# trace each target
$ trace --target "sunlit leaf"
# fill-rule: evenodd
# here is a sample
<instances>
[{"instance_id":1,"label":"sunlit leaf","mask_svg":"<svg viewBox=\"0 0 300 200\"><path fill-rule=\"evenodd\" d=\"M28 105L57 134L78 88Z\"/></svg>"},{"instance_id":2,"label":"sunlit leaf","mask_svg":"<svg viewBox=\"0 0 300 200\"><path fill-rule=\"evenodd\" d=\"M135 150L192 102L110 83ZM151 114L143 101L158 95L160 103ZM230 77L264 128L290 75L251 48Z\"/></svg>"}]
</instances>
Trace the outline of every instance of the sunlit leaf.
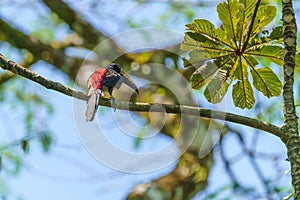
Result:
<instances>
[{"instance_id":1,"label":"sunlit leaf","mask_svg":"<svg viewBox=\"0 0 300 200\"><path fill-rule=\"evenodd\" d=\"M201 89L202 86L206 84L207 79L213 75L218 69L218 67L213 63L215 62L207 62L196 70L192 75L190 81L191 81L191 85L193 89Z\"/></svg>"},{"instance_id":2,"label":"sunlit leaf","mask_svg":"<svg viewBox=\"0 0 300 200\"><path fill-rule=\"evenodd\" d=\"M222 23L221 28L216 28L210 21L203 19L197 19L187 25L187 32L181 46L182 50L189 50L189 58L184 60L185 66L193 66L198 69L192 74L190 81L193 89L200 89L207 84L204 94L209 102L216 103L220 102L225 95L231 81L238 80L233 87L232 96L235 106L242 108L252 108L255 102L253 89L249 81L249 67L253 78L253 84L257 90L261 92L268 97L280 95L282 86L274 72L269 68L256 69L260 61L268 61L283 66L284 60L284 49L282 43L282 27L275 27L269 35L269 30L261 30L275 18L276 14L276 7L268 4L261 5L255 0L228 0L225 2L219 3L217 7L218 16ZM202 63L214 62L218 69L213 69ZM299 65L299 57L296 56L296 65ZM206 53L198 53L202 51Z\"/></svg>"},{"instance_id":3,"label":"sunlit leaf","mask_svg":"<svg viewBox=\"0 0 300 200\"><path fill-rule=\"evenodd\" d=\"M278 96L281 94L282 86L282 85L279 79L273 71L268 67L264 67L264 68L255 69L251 69L251 73L253 78L253 84L256 89L261 92L267 97Z\"/></svg>"},{"instance_id":4,"label":"sunlit leaf","mask_svg":"<svg viewBox=\"0 0 300 200\"><path fill-rule=\"evenodd\" d=\"M238 37L239 32L238 27L240 24L240 8L239 4L237 0L228 0L228 2L223 2L217 5L217 10L219 17L219 18L222 22L223 27L228 36L228 40L230 41L231 45L231 46L236 47L237 45L237 43L235 42L239 41L239 35Z\"/></svg>"},{"instance_id":5,"label":"sunlit leaf","mask_svg":"<svg viewBox=\"0 0 300 200\"><path fill-rule=\"evenodd\" d=\"M206 40L210 40L215 42L218 44L222 44L227 46L231 46L227 41L227 37L225 32L219 28L215 28L215 26L209 21L205 19L195 19L194 21L186 25L187 29L199 34L205 36Z\"/></svg>"},{"instance_id":6,"label":"sunlit leaf","mask_svg":"<svg viewBox=\"0 0 300 200\"><path fill-rule=\"evenodd\" d=\"M253 15L254 11L257 1L258 0L240 0L239 2L243 4L242 8L242 12L247 20L251 18Z\"/></svg>"},{"instance_id":7,"label":"sunlit leaf","mask_svg":"<svg viewBox=\"0 0 300 200\"><path fill-rule=\"evenodd\" d=\"M243 109L246 108L250 109L251 108L252 108L255 102L253 91L253 90L248 80L241 80L243 81L239 81L233 85L232 94L234 105Z\"/></svg>"},{"instance_id":8,"label":"sunlit leaf","mask_svg":"<svg viewBox=\"0 0 300 200\"><path fill-rule=\"evenodd\" d=\"M276 11L277 11L275 6L269 5L262 5L264 6L260 6L258 10L257 15L256 15L253 27L251 34L252 38L253 37L258 34L261 29L265 26L272 22L276 15Z\"/></svg>"},{"instance_id":9,"label":"sunlit leaf","mask_svg":"<svg viewBox=\"0 0 300 200\"><path fill-rule=\"evenodd\" d=\"M272 45L255 45L247 50L245 53L247 54L265 58L279 65L279 66L283 66L284 62L283 57L284 59L284 48L280 46Z\"/></svg>"},{"instance_id":10,"label":"sunlit leaf","mask_svg":"<svg viewBox=\"0 0 300 200\"><path fill-rule=\"evenodd\" d=\"M235 78L241 80L243 79L243 67L241 62L240 61L241 57L240 59L240 55L235 61L235 64L234 64L232 69L230 73L230 74L231 78L233 75L231 75L233 72Z\"/></svg>"},{"instance_id":11,"label":"sunlit leaf","mask_svg":"<svg viewBox=\"0 0 300 200\"><path fill-rule=\"evenodd\" d=\"M200 51L194 50L196 51L192 51L189 53L189 57L188 62L189 60L190 64L194 64L193 65L199 62L204 61L210 60L216 58L220 57L220 54L216 52L208 51L204 50Z\"/></svg>"},{"instance_id":12,"label":"sunlit leaf","mask_svg":"<svg viewBox=\"0 0 300 200\"><path fill-rule=\"evenodd\" d=\"M224 70L219 70L217 73L208 84L204 92L204 94L207 100L212 103L217 103L221 102L227 92L230 83L227 78L228 76L228 72Z\"/></svg>"},{"instance_id":13,"label":"sunlit leaf","mask_svg":"<svg viewBox=\"0 0 300 200\"><path fill-rule=\"evenodd\" d=\"M184 50L210 50L219 51L223 49L221 48L220 48L218 43L212 40L207 39L206 37L200 34L189 32L187 32L181 45L181 49Z\"/></svg>"}]
</instances>

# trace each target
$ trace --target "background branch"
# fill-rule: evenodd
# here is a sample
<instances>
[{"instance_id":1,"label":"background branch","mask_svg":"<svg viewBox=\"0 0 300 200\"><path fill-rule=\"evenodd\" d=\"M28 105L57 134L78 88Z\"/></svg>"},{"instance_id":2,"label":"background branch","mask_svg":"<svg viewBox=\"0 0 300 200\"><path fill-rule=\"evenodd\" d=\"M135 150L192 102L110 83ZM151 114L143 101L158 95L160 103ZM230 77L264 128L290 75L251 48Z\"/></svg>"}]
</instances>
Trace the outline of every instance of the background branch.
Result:
<instances>
[{"instance_id":1,"label":"background branch","mask_svg":"<svg viewBox=\"0 0 300 200\"><path fill-rule=\"evenodd\" d=\"M225 112L183 105L171 105L167 104L147 103L123 102L117 102L117 108L120 109L133 111L138 112L149 112L150 108L154 112L161 112L161 107L163 107L167 113L184 114L203 117L224 120L244 125L261 130L266 131L282 139L282 134L279 127L267 122L262 121L252 118L248 117ZM82 92L69 87L65 86L60 83L52 81L44 77L21 66L14 62L9 60L0 53L0 59L1 67L14 73L18 74L35 82L40 84L48 89L51 89L64 94L70 96L83 100L87 100L87 96ZM111 107L111 103L110 100L102 98L100 105L104 106Z\"/></svg>"}]
</instances>

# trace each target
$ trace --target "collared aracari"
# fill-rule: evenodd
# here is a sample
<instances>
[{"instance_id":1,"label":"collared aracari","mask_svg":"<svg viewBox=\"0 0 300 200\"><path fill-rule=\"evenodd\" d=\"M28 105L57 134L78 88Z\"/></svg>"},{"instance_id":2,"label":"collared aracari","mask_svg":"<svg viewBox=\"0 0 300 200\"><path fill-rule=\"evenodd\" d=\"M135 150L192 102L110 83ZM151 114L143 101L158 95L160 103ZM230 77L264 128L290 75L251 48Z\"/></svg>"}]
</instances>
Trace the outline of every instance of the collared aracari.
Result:
<instances>
[{"instance_id":1,"label":"collared aracari","mask_svg":"<svg viewBox=\"0 0 300 200\"><path fill-rule=\"evenodd\" d=\"M113 63L106 65L106 68L102 68L98 69L89 77L88 82L88 88L89 90L87 94L88 98L87 102L87 106L85 115L87 121L92 121L97 111L98 106L100 98L100 97L104 95L103 88L103 87L107 87L112 101L112 106L115 111L115 105L114 98L112 94L114 88L115 88L119 89L122 83L124 83L130 87L137 93L139 93L137 86L135 84L131 78L127 75L125 71L122 70L118 64Z\"/></svg>"}]
</instances>

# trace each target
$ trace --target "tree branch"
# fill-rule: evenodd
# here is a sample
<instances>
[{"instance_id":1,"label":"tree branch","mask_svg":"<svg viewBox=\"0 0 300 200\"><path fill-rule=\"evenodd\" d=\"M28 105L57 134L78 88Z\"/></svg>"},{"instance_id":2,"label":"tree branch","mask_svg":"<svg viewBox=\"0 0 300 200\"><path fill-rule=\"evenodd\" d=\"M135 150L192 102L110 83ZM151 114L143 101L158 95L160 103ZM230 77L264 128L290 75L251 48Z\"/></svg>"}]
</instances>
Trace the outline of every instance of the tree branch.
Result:
<instances>
[{"instance_id":1,"label":"tree branch","mask_svg":"<svg viewBox=\"0 0 300 200\"><path fill-rule=\"evenodd\" d=\"M83 38L84 42L83 46L87 47L88 49L92 49L97 45L103 40L107 38L106 36L94 28L90 23L85 20L79 15L67 4L61 0L51 1L53 0L43 0L44 4L47 6L63 20L68 24L70 28L76 32L77 34Z\"/></svg>"},{"instance_id":2,"label":"tree branch","mask_svg":"<svg viewBox=\"0 0 300 200\"><path fill-rule=\"evenodd\" d=\"M74 78L77 72L78 68L83 60L79 58L73 58L65 54L64 49L58 49L54 48L50 45L43 43L39 39L25 34L21 31L14 28L9 24L0 18L0 26L2 30L1 33L1 39L8 42L15 47L21 49L26 49L32 54L33 58L31 62L36 62L39 60L43 60L48 63L56 67L63 72L72 78Z\"/></svg>"},{"instance_id":3,"label":"tree branch","mask_svg":"<svg viewBox=\"0 0 300 200\"><path fill-rule=\"evenodd\" d=\"M267 122L262 121L252 118L248 117L225 112L184 105L172 105L166 104L148 103L144 103L126 102L116 101L118 109L133 111L138 112L147 112L151 109L152 112L161 112L161 107L163 107L167 113L179 114L183 114L203 117L224 120L247 126L268 132L282 139L282 134L279 127ZM66 86L62 85L61 83L52 81L44 77L21 66L14 62L9 60L0 53L0 62L1 68L8 70L14 73L18 74L39 84L47 88L64 94L70 96L83 100L87 100L87 96L82 92ZM111 107L111 103L109 99L101 98L100 105L108 107Z\"/></svg>"},{"instance_id":4,"label":"tree branch","mask_svg":"<svg viewBox=\"0 0 300 200\"><path fill-rule=\"evenodd\" d=\"M282 0L282 13L283 25L284 45L285 49L284 60L284 74L283 97L284 123L283 130L282 132L285 134L284 139L288 152L288 157L290 161L291 167L292 183L295 194L294 199L300 199L300 141L298 129L298 119L296 114L296 110L295 106L293 88L294 90L294 80L295 58L296 51L297 31L297 27L294 10L292 4L292 0Z\"/></svg>"}]
</instances>

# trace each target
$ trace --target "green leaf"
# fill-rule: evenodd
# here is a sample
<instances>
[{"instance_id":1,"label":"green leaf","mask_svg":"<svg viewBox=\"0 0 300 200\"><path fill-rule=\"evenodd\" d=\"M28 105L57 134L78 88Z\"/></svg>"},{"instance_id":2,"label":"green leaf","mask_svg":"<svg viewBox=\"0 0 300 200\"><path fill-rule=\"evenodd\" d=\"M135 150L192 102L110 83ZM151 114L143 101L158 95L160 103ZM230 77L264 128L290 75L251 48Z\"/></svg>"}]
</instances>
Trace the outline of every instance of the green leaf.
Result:
<instances>
[{"instance_id":1,"label":"green leaf","mask_svg":"<svg viewBox=\"0 0 300 200\"><path fill-rule=\"evenodd\" d=\"M244 0L240 1L241 5L241 9L240 16L241 14L240 20L239 27L238 25L239 33L239 40L238 44L241 46L246 40L249 33L250 35L249 30L250 26L253 16L256 5L258 3L257 0Z\"/></svg>"},{"instance_id":2,"label":"green leaf","mask_svg":"<svg viewBox=\"0 0 300 200\"><path fill-rule=\"evenodd\" d=\"M233 85L232 94L234 105L243 109L245 108L249 109L252 108L255 102L253 91L252 87L251 87L250 83L247 79L243 79L245 80L239 81Z\"/></svg>"},{"instance_id":3,"label":"green leaf","mask_svg":"<svg viewBox=\"0 0 300 200\"><path fill-rule=\"evenodd\" d=\"M300 67L300 52L298 52L295 56L295 63L296 67Z\"/></svg>"},{"instance_id":4,"label":"green leaf","mask_svg":"<svg viewBox=\"0 0 300 200\"><path fill-rule=\"evenodd\" d=\"M239 80L248 79L248 68L249 66L254 67L258 64L258 61L252 56L243 56L244 57L239 56L232 70L234 73L234 77ZM245 57L248 59L246 61Z\"/></svg>"},{"instance_id":5,"label":"green leaf","mask_svg":"<svg viewBox=\"0 0 300 200\"><path fill-rule=\"evenodd\" d=\"M226 94L230 83L227 78L228 76L228 71L220 69L217 73L208 84L204 92L204 94L206 98L210 103L215 103L213 104L220 103Z\"/></svg>"},{"instance_id":6,"label":"green leaf","mask_svg":"<svg viewBox=\"0 0 300 200\"><path fill-rule=\"evenodd\" d=\"M218 15L222 23L221 28L216 28L210 21L203 19L197 19L187 25L187 32L181 45L181 49L190 51L188 59L184 59L184 65L198 68L192 75L190 80L191 84L194 89L200 89L207 84L204 94L207 100L212 103L219 103L225 95L231 82L236 79L238 80L233 87L232 92L233 99L235 106L242 108L252 108L255 102L252 86L249 81L249 76L248 72L250 67L252 75L254 87L268 97L280 95L282 86L277 76L269 68L255 69L259 63L258 60L272 62L282 66L284 62L284 49L282 43L282 27L277 27L272 30L271 34L266 30L259 34L262 28L270 23L276 15L276 7L267 4L262 6L258 4L257 0L228 0L225 2L219 3L217 7ZM211 61L218 67L214 69L202 63ZM299 65L300 56L296 56L296 65ZM247 46L243 46L248 37ZM254 11L258 8L256 15L254 17ZM251 32L249 32L252 22L253 26Z\"/></svg>"},{"instance_id":7,"label":"green leaf","mask_svg":"<svg viewBox=\"0 0 300 200\"><path fill-rule=\"evenodd\" d=\"M270 39L277 40L283 38L283 34L282 29L284 27L280 26L278 26L274 28L273 29L270 35L269 36Z\"/></svg>"},{"instance_id":8,"label":"green leaf","mask_svg":"<svg viewBox=\"0 0 300 200\"><path fill-rule=\"evenodd\" d=\"M194 21L186 25L187 29L199 34L205 36L206 40L210 40L215 42L219 45L222 44L227 46L231 46L228 42L227 37L225 32L219 28L215 28L215 26L209 21L205 19L195 19Z\"/></svg>"},{"instance_id":9,"label":"green leaf","mask_svg":"<svg viewBox=\"0 0 300 200\"><path fill-rule=\"evenodd\" d=\"M243 67L241 62L240 61L241 57L240 56L235 60L235 64L234 64L230 74L231 77L235 76L233 77L240 80L244 79L243 78ZM233 74L235 75L232 75Z\"/></svg>"},{"instance_id":10,"label":"green leaf","mask_svg":"<svg viewBox=\"0 0 300 200\"><path fill-rule=\"evenodd\" d=\"M213 63L215 62L207 62L196 70L192 75L190 81L191 81L191 85L193 89L201 89L203 85L205 85L210 77L218 70L218 67Z\"/></svg>"},{"instance_id":11,"label":"green leaf","mask_svg":"<svg viewBox=\"0 0 300 200\"><path fill-rule=\"evenodd\" d=\"M42 147L45 152L48 152L51 146L52 142L52 137L50 133L48 132L42 132L39 136L39 137Z\"/></svg>"},{"instance_id":12,"label":"green leaf","mask_svg":"<svg viewBox=\"0 0 300 200\"><path fill-rule=\"evenodd\" d=\"M249 55L253 55L255 56L262 57L271 61L279 65L279 66L283 66L284 62L284 48L280 46L272 45L263 45L257 44L248 49L247 49L245 53Z\"/></svg>"},{"instance_id":13,"label":"green leaf","mask_svg":"<svg viewBox=\"0 0 300 200\"><path fill-rule=\"evenodd\" d=\"M219 51L223 49L219 47L219 44L212 40L207 39L206 37L200 34L190 32L186 32L185 35L184 39L181 44L180 48L183 50L214 50Z\"/></svg>"},{"instance_id":14,"label":"green leaf","mask_svg":"<svg viewBox=\"0 0 300 200\"><path fill-rule=\"evenodd\" d=\"M251 69L251 73L253 78L253 84L256 89L261 92L267 97L278 96L281 94L282 86L281 82L280 81L274 72L268 67L264 67L264 68L255 69Z\"/></svg>"},{"instance_id":15,"label":"green leaf","mask_svg":"<svg viewBox=\"0 0 300 200\"><path fill-rule=\"evenodd\" d=\"M3 159L5 159L5 163L6 163L3 167L6 172L9 173L14 174L18 174L20 170L22 163L22 161L20 157L16 154L10 151L6 151L4 152L3 153ZM7 167L8 166L10 167Z\"/></svg>"},{"instance_id":16,"label":"green leaf","mask_svg":"<svg viewBox=\"0 0 300 200\"><path fill-rule=\"evenodd\" d=\"M144 127L142 128L141 129L136 138L134 142L134 146L137 150L141 145L141 141L142 143L143 139L146 134L147 130L148 129Z\"/></svg>"},{"instance_id":17,"label":"green leaf","mask_svg":"<svg viewBox=\"0 0 300 200\"><path fill-rule=\"evenodd\" d=\"M240 0L241 1L239 2L243 4L242 8L242 12L245 16L245 19L250 19L253 15L257 1L258 0Z\"/></svg>"},{"instance_id":18,"label":"green leaf","mask_svg":"<svg viewBox=\"0 0 300 200\"><path fill-rule=\"evenodd\" d=\"M223 2L218 4L217 9L218 14L219 18L222 22L223 27L228 36L231 46L236 47L237 47L237 45L236 41L239 41L239 35L238 37L239 32L238 28L240 21L240 6L237 0L228 0L228 2Z\"/></svg>"},{"instance_id":19,"label":"green leaf","mask_svg":"<svg viewBox=\"0 0 300 200\"><path fill-rule=\"evenodd\" d=\"M24 153L28 153L29 151L29 146L30 148L28 140L22 140L21 143L21 147Z\"/></svg>"},{"instance_id":20,"label":"green leaf","mask_svg":"<svg viewBox=\"0 0 300 200\"><path fill-rule=\"evenodd\" d=\"M185 60L186 62L184 64L185 67L193 65L194 67L198 68L198 65L196 64L203 64L203 61L211 60L217 58L224 56L231 55L231 53L225 54L220 55L220 53L212 51L200 50L194 50L190 52L189 53L189 59Z\"/></svg>"},{"instance_id":21,"label":"green leaf","mask_svg":"<svg viewBox=\"0 0 300 200\"><path fill-rule=\"evenodd\" d=\"M251 34L251 36L252 38L258 34L261 29L262 28L267 25L271 22L272 22L276 15L276 13L277 11L275 6L269 5L262 5L264 6L260 6L258 10L257 15L256 15L253 27Z\"/></svg>"}]
</instances>

